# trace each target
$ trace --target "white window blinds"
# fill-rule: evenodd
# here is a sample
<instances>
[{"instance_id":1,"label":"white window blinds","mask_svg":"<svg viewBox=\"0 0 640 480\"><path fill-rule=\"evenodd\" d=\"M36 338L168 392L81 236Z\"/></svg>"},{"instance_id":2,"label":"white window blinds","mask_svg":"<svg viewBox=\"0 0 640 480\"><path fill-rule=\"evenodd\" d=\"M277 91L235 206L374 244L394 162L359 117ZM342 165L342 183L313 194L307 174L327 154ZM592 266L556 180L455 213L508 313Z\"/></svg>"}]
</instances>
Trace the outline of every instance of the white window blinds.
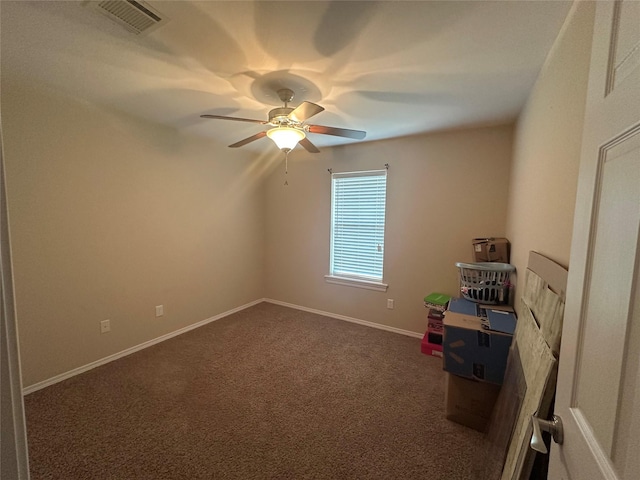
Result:
<instances>
[{"instance_id":1,"label":"white window blinds","mask_svg":"<svg viewBox=\"0 0 640 480\"><path fill-rule=\"evenodd\" d=\"M383 274L386 186L387 170L379 171L370 171L332 174L331 275L339 277L352 277L382 282Z\"/></svg>"}]
</instances>

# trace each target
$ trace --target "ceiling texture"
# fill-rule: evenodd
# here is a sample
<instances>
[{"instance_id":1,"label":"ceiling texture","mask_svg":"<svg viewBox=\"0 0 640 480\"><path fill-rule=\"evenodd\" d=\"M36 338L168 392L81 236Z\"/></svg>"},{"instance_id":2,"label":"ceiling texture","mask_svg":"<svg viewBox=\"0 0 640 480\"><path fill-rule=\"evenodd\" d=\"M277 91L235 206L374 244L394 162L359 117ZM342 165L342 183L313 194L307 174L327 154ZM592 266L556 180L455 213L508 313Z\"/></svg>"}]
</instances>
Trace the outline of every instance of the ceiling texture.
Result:
<instances>
[{"instance_id":1,"label":"ceiling texture","mask_svg":"<svg viewBox=\"0 0 640 480\"><path fill-rule=\"evenodd\" d=\"M165 20L150 32L136 35L82 1L3 1L0 7L2 75L4 80L37 83L85 101L197 135L207 136L227 145L266 129L262 125L199 118L204 113L266 120L270 109L282 105L275 90L285 87L294 90L293 108L304 100L322 105L326 110L313 117L311 123L366 131L368 141L449 129L505 123L516 119L570 8L571 1L329 1L230 1L146 1ZM309 134L310 140L319 147L358 142L333 136ZM242 148L259 151L266 148L266 138Z\"/></svg>"}]
</instances>

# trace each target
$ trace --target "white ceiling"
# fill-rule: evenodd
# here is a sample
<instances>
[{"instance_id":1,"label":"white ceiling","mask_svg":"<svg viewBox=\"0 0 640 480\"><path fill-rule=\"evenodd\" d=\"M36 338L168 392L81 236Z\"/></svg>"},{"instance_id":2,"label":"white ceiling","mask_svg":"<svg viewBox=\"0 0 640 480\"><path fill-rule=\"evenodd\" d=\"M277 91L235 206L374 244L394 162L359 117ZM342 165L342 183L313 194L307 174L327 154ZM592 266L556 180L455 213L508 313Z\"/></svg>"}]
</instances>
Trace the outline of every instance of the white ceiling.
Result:
<instances>
[{"instance_id":1,"label":"white ceiling","mask_svg":"<svg viewBox=\"0 0 640 480\"><path fill-rule=\"evenodd\" d=\"M76 1L12 2L3 0L0 8L2 41L2 77L18 81L40 82L87 101L230 144L263 130L262 125L198 118L206 113L266 120L268 111L280 103L272 88L285 85L297 92L292 107L305 99L326 108L309 123L368 131L366 141L460 127L496 124L516 119L570 8L571 1L384 1L380 2L154 1L146 2L171 20L150 33L138 37L84 4ZM310 140L319 147L356 141L311 133ZM263 150L268 140L262 139L242 148Z\"/></svg>"}]
</instances>

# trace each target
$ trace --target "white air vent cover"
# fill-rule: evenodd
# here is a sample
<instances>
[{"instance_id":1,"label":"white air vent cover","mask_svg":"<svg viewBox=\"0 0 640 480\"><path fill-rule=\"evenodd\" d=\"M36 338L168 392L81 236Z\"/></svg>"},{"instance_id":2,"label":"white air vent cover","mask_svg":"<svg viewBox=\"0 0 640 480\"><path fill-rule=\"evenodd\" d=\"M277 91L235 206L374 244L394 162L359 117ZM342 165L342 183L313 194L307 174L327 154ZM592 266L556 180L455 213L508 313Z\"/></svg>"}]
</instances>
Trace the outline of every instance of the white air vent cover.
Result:
<instances>
[{"instance_id":1,"label":"white air vent cover","mask_svg":"<svg viewBox=\"0 0 640 480\"><path fill-rule=\"evenodd\" d=\"M91 6L126 28L130 31L136 34L147 33L156 28L161 24L166 22L168 19L144 2L139 0L105 0L101 1L88 1L87 5Z\"/></svg>"}]
</instances>

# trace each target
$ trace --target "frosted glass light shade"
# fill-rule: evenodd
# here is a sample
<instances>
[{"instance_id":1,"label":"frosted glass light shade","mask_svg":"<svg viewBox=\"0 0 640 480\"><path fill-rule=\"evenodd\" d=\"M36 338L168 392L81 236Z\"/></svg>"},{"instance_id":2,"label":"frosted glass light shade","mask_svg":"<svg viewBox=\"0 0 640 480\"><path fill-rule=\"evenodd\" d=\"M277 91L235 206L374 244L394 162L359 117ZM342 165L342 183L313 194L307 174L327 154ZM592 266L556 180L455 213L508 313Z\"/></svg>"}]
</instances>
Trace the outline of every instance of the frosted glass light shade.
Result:
<instances>
[{"instance_id":1,"label":"frosted glass light shade","mask_svg":"<svg viewBox=\"0 0 640 480\"><path fill-rule=\"evenodd\" d=\"M306 137L305 133L301 130L289 127L277 127L267 131L267 136L274 141L278 148L292 150L296 146L298 142Z\"/></svg>"}]
</instances>

